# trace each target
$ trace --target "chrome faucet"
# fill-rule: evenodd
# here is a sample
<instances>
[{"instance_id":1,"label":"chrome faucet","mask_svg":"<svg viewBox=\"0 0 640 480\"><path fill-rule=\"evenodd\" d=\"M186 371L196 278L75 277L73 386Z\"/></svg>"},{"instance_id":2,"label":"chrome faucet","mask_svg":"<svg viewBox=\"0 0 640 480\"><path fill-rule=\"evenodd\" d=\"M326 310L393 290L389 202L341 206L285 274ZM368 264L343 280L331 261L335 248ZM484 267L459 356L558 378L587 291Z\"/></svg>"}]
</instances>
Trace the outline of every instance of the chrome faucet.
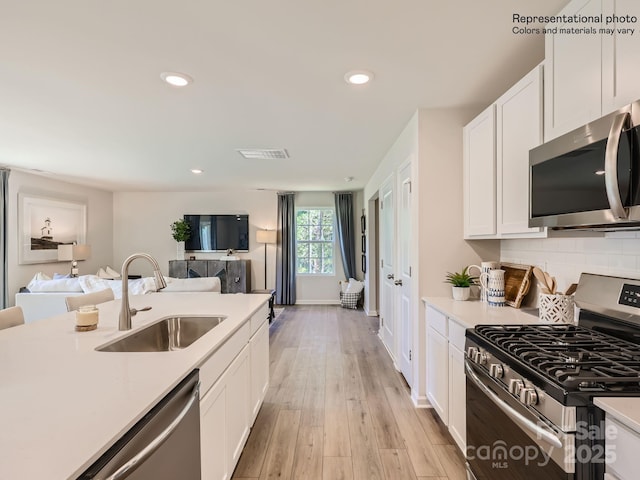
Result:
<instances>
[{"instance_id":1,"label":"chrome faucet","mask_svg":"<svg viewBox=\"0 0 640 480\"><path fill-rule=\"evenodd\" d=\"M128 269L131 262L137 258L143 258L147 260L152 264L154 271L154 278L157 291L167 286L166 282L160 270L158 262L151 256L145 253L135 253L128 257L124 262L121 269L122 287L122 300L121 311L119 317L119 331L132 329L132 316L136 315L138 311L146 311L152 307L147 307L140 309L130 308L128 290Z\"/></svg>"}]
</instances>

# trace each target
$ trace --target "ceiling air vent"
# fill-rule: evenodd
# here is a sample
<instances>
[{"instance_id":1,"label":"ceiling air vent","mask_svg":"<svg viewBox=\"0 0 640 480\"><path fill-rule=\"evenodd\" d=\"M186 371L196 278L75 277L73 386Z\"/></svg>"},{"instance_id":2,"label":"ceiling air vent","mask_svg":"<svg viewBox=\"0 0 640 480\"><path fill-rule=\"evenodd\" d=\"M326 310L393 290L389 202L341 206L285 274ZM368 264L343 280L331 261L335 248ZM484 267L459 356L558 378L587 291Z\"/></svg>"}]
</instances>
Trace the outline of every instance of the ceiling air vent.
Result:
<instances>
[{"instance_id":1,"label":"ceiling air vent","mask_svg":"<svg viewBox=\"0 0 640 480\"><path fill-rule=\"evenodd\" d=\"M236 151L241 154L244 158L251 159L263 159L267 160L272 159L283 159L290 158L286 149L237 149Z\"/></svg>"}]
</instances>

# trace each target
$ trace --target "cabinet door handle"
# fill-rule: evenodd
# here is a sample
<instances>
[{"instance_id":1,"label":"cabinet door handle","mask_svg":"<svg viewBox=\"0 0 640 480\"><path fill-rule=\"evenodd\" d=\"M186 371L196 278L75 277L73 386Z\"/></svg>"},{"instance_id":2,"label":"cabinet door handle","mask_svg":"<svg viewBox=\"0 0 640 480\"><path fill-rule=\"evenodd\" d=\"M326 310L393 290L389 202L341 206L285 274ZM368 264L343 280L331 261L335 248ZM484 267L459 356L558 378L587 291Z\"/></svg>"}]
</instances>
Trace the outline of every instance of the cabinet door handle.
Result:
<instances>
[{"instance_id":1,"label":"cabinet door handle","mask_svg":"<svg viewBox=\"0 0 640 480\"><path fill-rule=\"evenodd\" d=\"M399 280L397 280L393 283L397 286L402 286L403 283L401 279Z\"/></svg>"},{"instance_id":2,"label":"cabinet door handle","mask_svg":"<svg viewBox=\"0 0 640 480\"><path fill-rule=\"evenodd\" d=\"M395 274L389 274L386 276L388 277L386 278L391 280L395 278L394 275Z\"/></svg>"}]
</instances>

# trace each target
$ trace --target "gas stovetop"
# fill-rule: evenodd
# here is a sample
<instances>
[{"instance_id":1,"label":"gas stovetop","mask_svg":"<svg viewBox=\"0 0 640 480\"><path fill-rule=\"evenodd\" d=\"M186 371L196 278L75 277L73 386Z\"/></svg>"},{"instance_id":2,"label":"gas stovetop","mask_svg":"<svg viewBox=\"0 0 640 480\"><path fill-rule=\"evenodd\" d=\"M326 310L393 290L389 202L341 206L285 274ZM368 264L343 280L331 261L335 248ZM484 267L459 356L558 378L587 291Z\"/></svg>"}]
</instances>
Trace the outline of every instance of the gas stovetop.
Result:
<instances>
[{"instance_id":1,"label":"gas stovetop","mask_svg":"<svg viewBox=\"0 0 640 480\"><path fill-rule=\"evenodd\" d=\"M519 362L567 391L640 393L640 346L613 336L579 326L563 324L552 324L548 325L519 325L515 326L491 325L476 326L475 331L476 335L495 348L508 354Z\"/></svg>"}]
</instances>

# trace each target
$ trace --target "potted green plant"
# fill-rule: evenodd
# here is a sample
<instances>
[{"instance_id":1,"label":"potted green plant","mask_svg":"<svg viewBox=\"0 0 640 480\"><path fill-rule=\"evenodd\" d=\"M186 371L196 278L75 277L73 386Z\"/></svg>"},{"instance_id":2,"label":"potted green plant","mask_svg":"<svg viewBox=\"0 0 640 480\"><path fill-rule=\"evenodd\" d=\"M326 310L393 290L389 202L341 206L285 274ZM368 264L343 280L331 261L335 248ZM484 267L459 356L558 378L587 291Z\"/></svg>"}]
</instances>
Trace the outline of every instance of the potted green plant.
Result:
<instances>
[{"instance_id":1,"label":"potted green plant","mask_svg":"<svg viewBox=\"0 0 640 480\"><path fill-rule=\"evenodd\" d=\"M179 219L181 220L177 220L170 225L172 233L172 236L177 243L177 260L184 260L185 246L185 241L189 239L191 234L190 227L189 223L183 219Z\"/></svg>"},{"instance_id":2,"label":"potted green plant","mask_svg":"<svg viewBox=\"0 0 640 480\"><path fill-rule=\"evenodd\" d=\"M452 292L454 300L466 301L470 296L470 287L477 284L477 277L473 276L468 273L468 265L460 272L447 272L445 282L452 285Z\"/></svg>"}]
</instances>

